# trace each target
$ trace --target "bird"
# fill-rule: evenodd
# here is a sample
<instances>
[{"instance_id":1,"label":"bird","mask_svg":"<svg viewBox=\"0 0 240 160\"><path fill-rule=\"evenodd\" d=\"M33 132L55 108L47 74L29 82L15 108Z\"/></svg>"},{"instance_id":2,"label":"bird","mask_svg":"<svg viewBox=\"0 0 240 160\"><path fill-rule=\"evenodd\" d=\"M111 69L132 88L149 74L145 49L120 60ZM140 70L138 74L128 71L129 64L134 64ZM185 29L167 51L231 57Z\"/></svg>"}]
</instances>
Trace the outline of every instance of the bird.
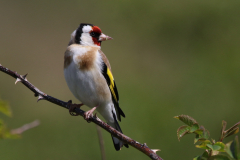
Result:
<instances>
[{"instance_id":1,"label":"bird","mask_svg":"<svg viewBox=\"0 0 240 160\"><path fill-rule=\"evenodd\" d=\"M72 32L70 41L65 52L64 57L64 73L65 79L70 90L77 99L83 103L78 105L74 107L80 107L83 105L89 106L90 110L84 113L84 117L87 121L92 115L95 110L99 112L109 125L117 130L122 133L122 131L118 122L121 121L121 116L126 117L119 105L119 97L117 87L112 73L111 68L109 61L106 56L101 50L101 43L104 41L114 39L102 33L101 29L97 26L87 23L81 23L77 29ZM128 148L128 144L127 144L115 137L116 136L111 135L115 149L118 151L124 146ZM71 115L72 108L68 109Z\"/></svg>"}]
</instances>

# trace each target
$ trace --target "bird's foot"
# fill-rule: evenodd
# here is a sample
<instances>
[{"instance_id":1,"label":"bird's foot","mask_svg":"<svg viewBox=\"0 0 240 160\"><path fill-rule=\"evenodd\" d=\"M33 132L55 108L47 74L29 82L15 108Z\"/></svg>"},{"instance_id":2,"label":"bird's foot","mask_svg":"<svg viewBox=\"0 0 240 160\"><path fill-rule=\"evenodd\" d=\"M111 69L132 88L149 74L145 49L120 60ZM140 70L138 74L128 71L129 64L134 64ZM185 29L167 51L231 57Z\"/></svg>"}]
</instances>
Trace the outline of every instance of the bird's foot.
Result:
<instances>
[{"instance_id":1,"label":"bird's foot","mask_svg":"<svg viewBox=\"0 0 240 160\"><path fill-rule=\"evenodd\" d=\"M90 110L85 112L84 115L84 119L88 122L90 123L89 119L93 116L92 114L97 107L94 107Z\"/></svg>"},{"instance_id":2,"label":"bird's foot","mask_svg":"<svg viewBox=\"0 0 240 160\"><path fill-rule=\"evenodd\" d=\"M79 114L78 115L75 111L74 113L75 108L79 108L84 104L72 104L72 100L69 100L67 105L68 105L70 115L74 116L78 116Z\"/></svg>"}]
</instances>

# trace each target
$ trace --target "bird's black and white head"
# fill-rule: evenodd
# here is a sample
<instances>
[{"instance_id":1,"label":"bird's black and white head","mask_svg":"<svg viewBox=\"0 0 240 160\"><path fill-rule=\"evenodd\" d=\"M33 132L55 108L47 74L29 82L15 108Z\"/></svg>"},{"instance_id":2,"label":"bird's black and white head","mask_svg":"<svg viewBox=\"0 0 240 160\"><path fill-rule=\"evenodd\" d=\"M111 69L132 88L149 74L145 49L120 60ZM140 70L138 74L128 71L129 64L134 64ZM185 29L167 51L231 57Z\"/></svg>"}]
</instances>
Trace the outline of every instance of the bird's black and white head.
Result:
<instances>
[{"instance_id":1,"label":"bird's black and white head","mask_svg":"<svg viewBox=\"0 0 240 160\"><path fill-rule=\"evenodd\" d=\"M73 32L71 36L71 40L69 44L70 45L75 43L76 44L84 45L89 46L101 46L101 42L103 41L112 39L112 38L102 33L101 29L98 27L91 24L81 23L79 27Z\"/></svg>"}]
</instances>

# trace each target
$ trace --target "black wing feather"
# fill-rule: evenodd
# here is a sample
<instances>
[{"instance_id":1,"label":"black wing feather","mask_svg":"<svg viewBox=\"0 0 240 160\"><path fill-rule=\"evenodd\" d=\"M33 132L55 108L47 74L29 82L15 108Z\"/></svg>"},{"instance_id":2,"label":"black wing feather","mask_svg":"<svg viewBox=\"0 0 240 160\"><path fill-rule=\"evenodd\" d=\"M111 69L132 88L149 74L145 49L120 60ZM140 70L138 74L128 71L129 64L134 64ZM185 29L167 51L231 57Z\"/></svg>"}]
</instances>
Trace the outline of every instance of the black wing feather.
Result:
<instances>
[{"instance_id":1,"label":"black wing feather","mask_svg":"<svg viewBox=\"0 0 240 160\"><path fill-rule=\"evenodd\" d=\"M115 81L114 80L111 72L105 63L103 61L103 66L102 73L104 77L105 78L110 90L112 97L112 98L116 112L117 112L117 116L119 120L120 122L121 120L121 116L125 117L125 114L124 113L119 106L119 97Z\"/></svg>"}]
</instances>

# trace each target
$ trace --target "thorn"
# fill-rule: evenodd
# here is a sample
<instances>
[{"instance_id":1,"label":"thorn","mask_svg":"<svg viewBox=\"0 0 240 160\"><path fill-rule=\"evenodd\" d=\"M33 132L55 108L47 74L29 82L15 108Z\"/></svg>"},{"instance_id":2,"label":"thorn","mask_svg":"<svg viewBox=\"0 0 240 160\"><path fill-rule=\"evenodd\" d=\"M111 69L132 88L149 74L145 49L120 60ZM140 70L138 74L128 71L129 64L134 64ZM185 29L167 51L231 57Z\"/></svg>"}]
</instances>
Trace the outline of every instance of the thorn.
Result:
<instances>
[{"instance_id":1,"label":"thorn","mask_svg":"<svg viewBox=\"0 0 240 160\"><path fill-rule=\"evenodd\" d=\"M41 100L45 100L45 98L40 95L39 96L37 102Z\"/></svg>"},{"instance_id":2,"label":"thorn","mask_svg":"<svg viewBox=\"0 0 240 160\"><path fill-rule=\"evenodd\" d=\"M28 73L24 75L23 74L22 78L27 81L26 76L27 78Z\"/></svg>"},{"instance_id":3,"label":"thorn","mask_svg":"<svg viewBox=\"0 0 240 160\"><path fill-rule=\"evenodd\" d=\"M142 145L147 147L147 144L145 143Z\"/></svg>"},{"instance_id":4,"label":"thorn","mask_svg":"<svg viewBox=\"0 0 240 160\"><path fill-rule=\"evenodd\" d=\"M95 113L93 117L93 118L97 118L97 113Z\"/></svg>"},{"instance_id":5,"label":"thorn","mask_svg":"<svg viewBox=\"0 0 240 160\"><path fill-rule=\"evenodd\" d=\"M1 63L0 66L2 66Z\"/></svg>"},{"instance_id":6,"label":"thorn","mask_svg":"<svg viewBox=\"0 0 240 160\"><path fill-rule=\"evenodd\" d=\"M21 82L21 79L17 78L15 82L15 86L18 82Z\"/></svg>"},{"instance_id":7,"label":"thorn","mask_svg":"<svg viewBox=\"0 0 240 160\"><path fill-rule=\"evenodd\" d=\"M159 149L152 149L152 150L155 154L157 151L162 151Z\"/></svg>"}]
</instances>

